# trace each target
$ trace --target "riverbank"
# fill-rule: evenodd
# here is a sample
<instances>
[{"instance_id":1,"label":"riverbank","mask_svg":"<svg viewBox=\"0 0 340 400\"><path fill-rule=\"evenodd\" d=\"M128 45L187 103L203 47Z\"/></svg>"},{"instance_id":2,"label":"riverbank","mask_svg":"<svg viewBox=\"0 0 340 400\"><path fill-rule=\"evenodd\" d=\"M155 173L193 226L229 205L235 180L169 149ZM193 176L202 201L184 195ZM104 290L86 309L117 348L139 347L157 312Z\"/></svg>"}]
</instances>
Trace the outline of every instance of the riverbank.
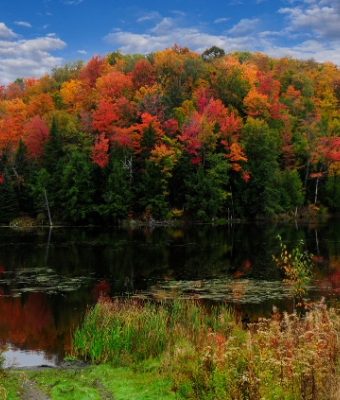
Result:
<instances>
[{"instance_id":1,"label":"riverbank","mask_svg":"<svg viewBox=\"0 0 340 400\"><path fill-rule=\"evenodd\" d=\"M269 216L258 214L251 221L244 218L236 218L231 215L226 216L209 220L202 220L194 219L189 214L181 212L177 214L171 213L170 218L162 220L157 220L150 214L145 215L145 213L134 217L130 217L126 219L118 220L115 226L126 228L163 227L186 227L192 225L202 224L223 225L239 223L259 222L264 221L291 223L324 222L332 218L339 218L338 214L331 215L327 209L310 204L309 206L305 206L295 210L295 212L291 211L279 214L273 214ZM55 227L69 227L107 226L102 224L85 224L87 225L72 224L68 221L59 221L54 218L54 224L50 225L47 216L41 212L36 218L28 216L22 216L11 221L8 226L13 228ZM7 225L0 224L0 226L7 226Z\"/></svg>"},{"instance_id":2,"label":"riverbank","mask_svg":"<svg viewBox=\"0 0 340 400\"><path fill-rule=\"evenodd\" d=\"M246 314L238 321L228 307L222 305L210 307L198 301L146 302L138 300L113 301L102 298L87 314L82 325L74 332L71 358L91 362L90 366L74 363L65 368L7 371L2 373L2 384L7 393L5 400L20 399L111 399L205 399L286 399L291 398L320 400L340 398L340 312L334 309L327 310L324 302L309 306L309 310L298 315L282 313L274 307L270 318L250 322Z\"/></svg>"},{"instance_id":3,"label":"riverbank","mask_svg":"<svg viewBox=\"0 0 340 400\"><path fill-rule=\"evenodd\" d=\"M270 318L250 322L245 314L239 322L226 306L209 308L198 302L144 303L136 300L112 301L102 298L95 307L88 312L83 323L74 334L72 354L69 358L87 360L91 365L72 361L60 368L37 368L1 371L2 399L10 400L109 399L122 400L219 399L303 399L322 400L340 398L340 312L333 309L327 310L324 302L311 306L308 312L299 315L282 313L274 308Z\"/></svg>"}]
</instances>

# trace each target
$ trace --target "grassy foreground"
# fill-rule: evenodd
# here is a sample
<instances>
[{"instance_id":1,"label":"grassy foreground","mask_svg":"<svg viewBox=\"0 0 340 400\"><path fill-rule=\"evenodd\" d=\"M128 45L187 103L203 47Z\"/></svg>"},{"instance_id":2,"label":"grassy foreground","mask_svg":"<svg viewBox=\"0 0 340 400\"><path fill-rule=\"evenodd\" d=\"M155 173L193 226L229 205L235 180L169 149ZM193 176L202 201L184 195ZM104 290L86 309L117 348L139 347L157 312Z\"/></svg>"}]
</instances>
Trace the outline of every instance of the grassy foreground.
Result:
<instances>
[{"instance_id":1,"label":"grassy foreground","mask_svg":"<svg viewBox=\"0 0 340 400\"><path fill-rule=\"evenodd\" d=\"M79 369L51 369L40 371L9 371L3 379L3 392L0 391L0 399L13 400L25 399L25 385L29 383L33 384L53 400L86 400L90 399L97 400L105 399L126 400L158 400L156 399L173 400L177 398L171 390L171 383L170 379L161 374L155 366L145 364L144 368L137 371L131 368L114 368L108 365L91 366ZM39 400L39 394L37 394L34 400Z\"/></svg>"},{"instance_id":2,"label":"grassy foreground","mask_svg":"<svg viewBox=\"0 0 340 400\"><path fill-rule=\"evenodd\" d=\"M340 399L340 348L339 344L340 316L336 310L316 306L303 317L277 313L270 319L263 319L244 330L227 307L220 306L209 309L199 303L187 301L178 301L160 304L146 303L137 300L115 301L101 299L97 305L88 312L82 325L74 332L73 357L90 361L93 365L87 368L70 370L52 370L36 372L11 371L2 383L9 399L15 399L20 385L26 379L32 379L53 399L159 399L255 399Z\"/></svg>"}]
</instances>

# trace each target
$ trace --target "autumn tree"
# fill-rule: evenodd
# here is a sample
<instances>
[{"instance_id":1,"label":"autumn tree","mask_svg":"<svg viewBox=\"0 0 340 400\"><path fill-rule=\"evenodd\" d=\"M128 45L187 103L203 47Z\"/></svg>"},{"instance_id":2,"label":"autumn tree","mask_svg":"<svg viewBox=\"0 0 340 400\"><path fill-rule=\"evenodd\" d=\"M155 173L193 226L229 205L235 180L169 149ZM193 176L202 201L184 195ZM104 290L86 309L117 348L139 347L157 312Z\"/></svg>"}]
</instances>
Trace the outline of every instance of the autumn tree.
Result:
<instances>
[{"instance_id":1,"label":"autumn tree","mask_svg":"<svg viewBox=\"0 0 340 400\"><path fill-rule=\"evenodd\" d=\"M82 60L78 60L74 61L71 61L64 64L63 65L52 68L52 73L51 77L55 82L55 86L59 89L60 89L63 83L69 81L69 80L78 78L79 73L81 69L82 69L84 64Z\"/></svg>"},{"instance_id":2,"label":"autumn tree","mask_svg":"<svg viewBox=\"0 0 340 400\"><path fill-rule=\"evenodd\" d=\"M212 59L219 58L225 56L225 52L223 49L216 46L212 46L211 48L207 49L203 52L201 56L203 60L207 61L211 61Z\"/></svg>"},{"instance_id":3,"label":"autumn tree","mask_svg":"<svg viewBox=\"0 0 340 400\"><path fill-rule=\"evenodd\" d=\"M103 73L106 67L106 62L105 58L98 55L95 55L89 60L85 66L83 66L79 72L78 76L79 80L84 81L86 85L87 85L91 88L95 86L97 80Z\"/></svg>"},{"instance_id":4,"label":"autumn tree","mask_svg":"<svg viewBox=\"0 0 340 400\"><path fill-rule=\"evenodd\" d=\"M21 136L23 136L23 129L26 119L26 111L27 105L20 99L14 99L11 101L4 101L4 114L0 120L0 149L4 146L13 146L15 149Z\"/></svg>"},{"instance_id":5,"label":"autumn tree","mask_svg":"<svg viewBox=\"0 0 340 400\"><path fill-rule=\"evenodd\" d=\"M28 121L24 126L24 139L25 143L28 153L28 157L32 159L36 159L40 162L44 154L45 145L48 139L49 129L45 122L41 117L37 115L28 120Z\"/></svg>"},{"instance_id":6,"label":"autumn tree","mask_svg":"<svg viewBox=\"0 0 340 400\"><path fill-rule=\"evenodd\" d=\"M54 103L52 98L49 94L41 93L31 99L27 107L27 116L30 117L39 116L43 116L48 113L54 109Z\"/></svg>"},{"instance_id":7,"label":"autumn tree","mask_svg":"<svg viewBox=\"0 0 340 400\"><path fill-rule=\"evenodd\" d=\"M147 61L145 60L141 60L136 62L132 71L132 82L136 90L143 86L145 87L152 86L156 81L155 71L154 67Z\"/></svg>"}]
</instances>

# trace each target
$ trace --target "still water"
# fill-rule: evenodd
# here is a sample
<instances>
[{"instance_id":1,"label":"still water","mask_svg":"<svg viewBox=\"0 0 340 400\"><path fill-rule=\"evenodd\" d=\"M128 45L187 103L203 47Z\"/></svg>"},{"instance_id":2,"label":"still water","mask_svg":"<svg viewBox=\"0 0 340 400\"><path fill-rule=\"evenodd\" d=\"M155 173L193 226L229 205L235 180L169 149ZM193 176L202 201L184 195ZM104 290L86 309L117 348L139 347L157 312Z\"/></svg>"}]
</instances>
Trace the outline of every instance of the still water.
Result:
<instances>
[{"instance_id":1,"label":"still water","mask_svg":"<svg viewBox=\"0 0 340 400\"><path fill-rule=\"evenodd\" d=\"M247 312L254 319L260 316L269 316L274 304L282 310L292 311L292 302L288 287L282 283L282 273L272 260L272 254L279 255L280 249L276 237L279 233L290 251L303 239L305 248L314 255L314 279L309 291L309 298L313 300L325 295L330 305L337 305L340 298L340 222L334 221L326 224L283 225L277 224L250 224L218 226L200 225L190 228L158 227L153 229L49 228L28 230L0 229L0 343L7 343L10 349L5 355L7 364L26 366L46 364L57 365L70 350L72 331L81 321L88 306L94 305L101 294L113 296L133 296L158 300L170 298L193 298L209 302L228 302L240 314Z\"/></svg>"}]
</instances>

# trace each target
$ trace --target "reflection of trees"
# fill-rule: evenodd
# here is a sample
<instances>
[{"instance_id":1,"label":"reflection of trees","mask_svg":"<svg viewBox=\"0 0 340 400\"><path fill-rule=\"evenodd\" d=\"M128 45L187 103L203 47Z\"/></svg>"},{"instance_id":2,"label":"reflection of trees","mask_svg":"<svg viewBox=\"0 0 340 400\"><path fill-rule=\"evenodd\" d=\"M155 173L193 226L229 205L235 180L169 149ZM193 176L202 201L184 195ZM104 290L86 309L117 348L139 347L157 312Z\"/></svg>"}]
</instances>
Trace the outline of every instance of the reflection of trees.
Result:
<instances>
[{"instance_id":1,"label":"reflection of trees","mask_svg":"<svg viewBox=\"0 0 340 400\"><path fill-rule=\"evenodd\" d=\"M70 351L70 337L71 329L80 323L81 315L85 312L85 304L78 304L72 297L64 301L60 297L51 299L43 293L33 292L18 298L6 297L1 299L0 304L0 313L1 317L0 334L1 339L22 349L31 350L43 350L49 353L53 353L58 352L60 357L64 357L64 350ZM54 308L59 307L59 319L58 324L55 318Z\"/></svg>"}]
</instances>

